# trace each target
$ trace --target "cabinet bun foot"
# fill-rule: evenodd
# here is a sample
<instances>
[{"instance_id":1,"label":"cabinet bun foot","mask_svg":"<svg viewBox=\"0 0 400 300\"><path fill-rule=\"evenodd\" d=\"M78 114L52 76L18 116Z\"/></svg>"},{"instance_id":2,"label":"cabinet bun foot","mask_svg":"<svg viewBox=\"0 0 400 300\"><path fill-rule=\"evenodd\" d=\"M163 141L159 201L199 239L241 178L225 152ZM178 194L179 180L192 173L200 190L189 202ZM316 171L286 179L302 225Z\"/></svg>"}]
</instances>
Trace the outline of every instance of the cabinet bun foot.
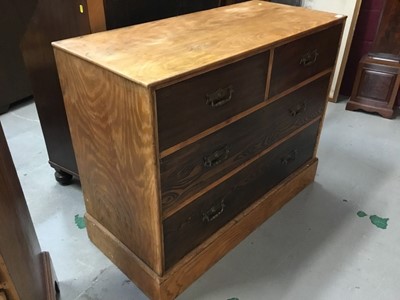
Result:
<instances>
[{"instance_id":1,"label":"cabinet bun foot","mask_svg":"<svg viewBox=\"0 0 400 300\"><path fill-rule=\"evenodd\" d=\"M68 185L71 184L73 177L72 175L65 172L61 170L56 170L54 174L55 180L60 184L64 186L64 185Z\"/></svg>"}]
</instances>

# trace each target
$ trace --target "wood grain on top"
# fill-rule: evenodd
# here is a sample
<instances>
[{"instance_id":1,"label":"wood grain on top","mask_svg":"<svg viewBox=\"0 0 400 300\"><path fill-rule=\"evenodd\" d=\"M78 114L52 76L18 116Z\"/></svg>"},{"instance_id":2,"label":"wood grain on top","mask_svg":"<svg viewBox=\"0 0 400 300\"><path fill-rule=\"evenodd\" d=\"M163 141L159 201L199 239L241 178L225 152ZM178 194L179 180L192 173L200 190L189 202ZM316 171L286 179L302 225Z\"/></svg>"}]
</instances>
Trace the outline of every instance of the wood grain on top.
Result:
<instances>
[{"instance_id":1,"label":"wood grain on top","mask_svg":"<svg viewBox=\"0 0 400 300\"><path fill-rule=\"evenodd\" d=\"M343 22L344 18L329 13L314 11L307 9L260 1L249 1L243 3L138 25L56 42L53 45L64 50L101 66L128 79L146 86L151 86L182 77L213 65L218 65L227 60L233 61L250 53L255 53L298 35L303 35L317 27L325 27L328 23Z\"/></svg>"}]
</instances>

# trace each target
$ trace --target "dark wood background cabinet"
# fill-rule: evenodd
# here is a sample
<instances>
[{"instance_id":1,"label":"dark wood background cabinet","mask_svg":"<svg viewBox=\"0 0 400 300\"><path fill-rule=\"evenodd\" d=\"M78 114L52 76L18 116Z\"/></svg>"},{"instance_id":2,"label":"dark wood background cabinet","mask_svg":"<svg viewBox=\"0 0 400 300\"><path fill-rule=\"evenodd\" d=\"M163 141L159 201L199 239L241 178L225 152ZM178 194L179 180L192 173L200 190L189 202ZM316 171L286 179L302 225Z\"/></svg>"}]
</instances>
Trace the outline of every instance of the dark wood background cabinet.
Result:
<instances>
[{"instance_id":1,"label":"dark wood background cabinet","mask_svg":"<svg viewBox=\"0 0 400 300\"><path fill-rule=\"evenodd\" d=\"M400 2L397 0L386 0L381 15L378 28L370 52L363 57L358 65L357 73L352 91L352 95L346 107L347 110L362 110L370 112L375 112L386 118L393 117L395 109L396 97L398 103L400 96L399 90L400 82Z\"/></svg>"},{"instance_id":2,"label":"dark wood background cabinet","mask_svg":"<svg viewBox=\"0 0 400 300\"><path fill-rule=\"evenodd\" d=\"M24 57L30 76L34 96L48 152L50 165L56 170L55 177L60 183L65 184L69 183L73 176L79 177L61 91L52 49L51 42L63 39L126 26L212 8L241 1L223 0L201 0L197 1L185 0L134 0L85 0L81 1L73 0L69 1L59 0L38 0L36 5L35 12L27 28L22 45Z\"/></svg>"},{"instance_id":3,"label":"dark wood background cabinet","mask_svg":"<svg viewBox=\"0 0 400 300\"><path fill-rule=\"evenodd\" d=\"M32 95L29 79L24 64L22 55L20 50L19 45L32 11L32 3L27 3L21 7L18 5L19 1L3 0L0 3L0 10L1 14L0 21L0 35L2 39L0 43L0 113L6 112L11 104L15 102L28 97Z\"/></svg>"}]
</instances>

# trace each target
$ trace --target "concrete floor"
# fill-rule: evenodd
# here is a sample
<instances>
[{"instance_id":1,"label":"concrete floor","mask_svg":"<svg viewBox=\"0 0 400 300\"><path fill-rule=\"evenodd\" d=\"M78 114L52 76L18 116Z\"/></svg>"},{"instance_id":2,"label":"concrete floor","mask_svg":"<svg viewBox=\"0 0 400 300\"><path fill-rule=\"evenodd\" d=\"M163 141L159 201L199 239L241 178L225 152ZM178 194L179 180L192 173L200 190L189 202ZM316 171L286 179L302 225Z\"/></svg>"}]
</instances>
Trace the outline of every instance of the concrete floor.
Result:
<instances>
[{"instance_id":1,"label":"concrete floor","mask_svg":"<svg viewBox=\"0 0 400 300\"><path fill-rule=\"evenodd\" d=\"M265 223L205 274L180 296L179 300L197 299L220 300L235 298L243 300L278 299L400 299L400 118L388 120L370 114L345 111L343 103L329 105L318 153L320 161L316 181ZM35 107L31 101L20 105L0 117L3 125L40 242L43 250L50 251L60 283L61 299L120 299L143 300L147 299L89 240L84 229L79 229L75 222L75 215L83 216L85 211L79 182L63 188L53 180L53 172L47 163L47 155ZM369 220L372 215L389 218L387 229L380 229ZM360 217L356 214L361 210L369 216Z\"/></svg>"}]
</instances>

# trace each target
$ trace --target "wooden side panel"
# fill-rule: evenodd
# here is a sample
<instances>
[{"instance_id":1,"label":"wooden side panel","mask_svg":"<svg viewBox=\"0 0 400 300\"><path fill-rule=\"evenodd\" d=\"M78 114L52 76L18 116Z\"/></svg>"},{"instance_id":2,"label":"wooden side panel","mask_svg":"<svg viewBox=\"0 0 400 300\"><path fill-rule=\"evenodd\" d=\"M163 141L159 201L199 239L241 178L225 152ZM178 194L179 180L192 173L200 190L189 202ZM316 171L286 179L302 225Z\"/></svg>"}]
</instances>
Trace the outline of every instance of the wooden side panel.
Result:
<instances>
[{"instance_id":1,"label":"wooden side panel","mask_svg":"<svg viewBox=\"0 0 400 300\"><path fill-rule=\"evenodd\" d=\"M154 105L151 92L142 87L103 69L58 50L55 52L66 109L81 179L87 211L132 251L160 275L162 271L162 250L160 216L160 205L158 187L156 138L154 124Z\"/></svg>"},{"instance_id":2,"label":"wooden side panel","mask_svg":"<svg viewBox=\"0 0 400 300\"><path fill-rule=\"evenodd\" d=\"M5 268L13 284L18 292L19 299L25 300L36 299L44 299L44 290L45 286L43 280L41 257L40 256L41 251L33 225L17 175L1 126L0 127L0 254L5 265L0 270L4 272Z\"/></svg>"}]
</instances>

